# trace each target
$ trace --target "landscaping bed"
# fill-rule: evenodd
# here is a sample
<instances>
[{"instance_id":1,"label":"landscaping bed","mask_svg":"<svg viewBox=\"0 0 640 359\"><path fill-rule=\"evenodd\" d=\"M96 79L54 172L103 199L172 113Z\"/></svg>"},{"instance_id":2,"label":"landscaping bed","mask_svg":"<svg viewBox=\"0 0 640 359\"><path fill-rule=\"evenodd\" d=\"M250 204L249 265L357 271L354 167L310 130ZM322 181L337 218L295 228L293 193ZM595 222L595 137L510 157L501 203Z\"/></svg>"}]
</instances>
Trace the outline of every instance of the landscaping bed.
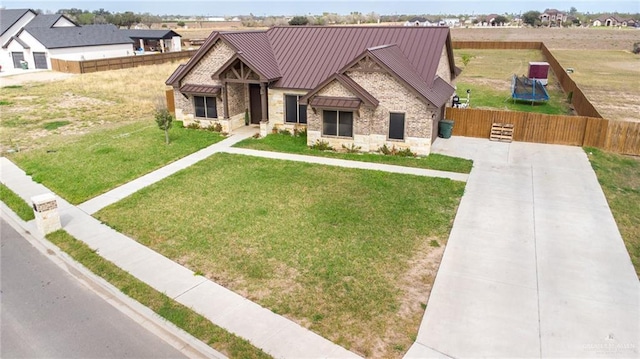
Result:
<instances>
[{"instance_id":1,"label":"landscaping bed","mask_svg":"<svg viewBox=\"0 0 640 359\"><path fill-rule=\"evenodd\" d=\"M7 156L30 175L36 182L40 182L65 199L74 204L78 204L118 186L126 183L178 159L223 139L222 135L208 131L196 131L183 128L178 121L170 131L171 144L165 145L164 134L153 121L145 123L139 122L113 129L95 132L83 136L67 137L66 141L42 148L12 154Z\"/></svg>"},{"instance_id":2,"label":"landscaping bed","mask_svg":"<svg viewBox=\"0 0 640 359\"><path fill-rule=\"evenodd\" d=\"M465 184L449 180L342 168L219 153L96 213L98 219L168 257L207 277L359 354L372 357L401 357L415 340L429 294Z\"/></svg>"},{"instance_id":3,"label":"landscaping bed","mask_svg":"<svg viewBox=\"0 0 640 359\"><path fill-rule=\"evenodd\" d=\"M374 153L350 153L331 151L324 151L307 147L307 138L305 134L299 135L294 135L283 133L271 134L259 139L253 138L246 139L234 145L234 147L246 148L259 150L280 152L342 159L386 164L462 173L470 173L473 162L469 160L437 154L431 154L425 157L406 157L394 155L385 155Z\"/></svg>"}]
</instances>

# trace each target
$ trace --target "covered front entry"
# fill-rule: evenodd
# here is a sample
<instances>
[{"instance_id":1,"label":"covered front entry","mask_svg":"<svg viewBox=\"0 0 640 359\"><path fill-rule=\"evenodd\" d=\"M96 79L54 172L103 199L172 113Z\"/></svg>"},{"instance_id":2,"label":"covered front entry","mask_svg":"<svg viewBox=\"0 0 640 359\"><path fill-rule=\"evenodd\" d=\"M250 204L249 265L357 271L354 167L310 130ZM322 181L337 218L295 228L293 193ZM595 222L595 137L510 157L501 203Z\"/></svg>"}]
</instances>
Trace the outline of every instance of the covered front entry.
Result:
<instances>
[{"instance_id":1,"label":"covered front entry","mask_svg":"<svg viewBox=\"0 0 640 359\"><path fill-rule=\"evenodd\" d=\"M262 106L261 86L258 84L249 84L249 92L250 112L251 124L259 124L262 119L268 118L268 114L263 117ZM266 87L264 91L267 91Z\"/></svg>"}]
</instances>

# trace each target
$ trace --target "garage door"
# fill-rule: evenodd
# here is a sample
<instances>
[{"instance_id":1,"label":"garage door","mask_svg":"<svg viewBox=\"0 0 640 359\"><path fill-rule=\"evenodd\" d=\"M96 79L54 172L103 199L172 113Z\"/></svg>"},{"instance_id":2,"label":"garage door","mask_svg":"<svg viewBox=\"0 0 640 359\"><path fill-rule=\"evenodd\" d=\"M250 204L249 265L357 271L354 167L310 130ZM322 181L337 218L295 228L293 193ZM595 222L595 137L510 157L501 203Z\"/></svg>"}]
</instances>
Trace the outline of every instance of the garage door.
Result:
<instances>
[{"instance_id":1,"label":"garage door","mask_svg":"<svg viewBox=\"0 0 640 359\"><path fill-rule=\"evenodd\" d=\"M14 68L20 68L21 66L20 62L23 61L24 61L24 54L21 52L11 52L14 66Z\"/></svg>"},{"instance_id":2,"label":"garage door","mask_svg":"<svg viewBox=\"0 0 640 359\"><path fill-rule=\"evenodd\" d=\"M48 68L47 64L46 55L44 52L33 52L35 68L38 69L46 69Z\"/></svg>"}]
</instances>

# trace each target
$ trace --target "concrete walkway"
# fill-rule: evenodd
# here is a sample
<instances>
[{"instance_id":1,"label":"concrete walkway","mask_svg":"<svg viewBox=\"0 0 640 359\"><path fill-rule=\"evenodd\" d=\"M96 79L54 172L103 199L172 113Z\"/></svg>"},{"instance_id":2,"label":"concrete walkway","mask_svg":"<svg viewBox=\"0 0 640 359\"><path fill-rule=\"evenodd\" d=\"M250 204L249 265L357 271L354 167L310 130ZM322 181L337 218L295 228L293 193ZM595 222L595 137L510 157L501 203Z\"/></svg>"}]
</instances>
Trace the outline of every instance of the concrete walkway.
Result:
<instances>
[{"instance_id":1,"label":"concrete walkway","mask_svg":"<svg viewBox=\"0 0 640 359\"><path fill-rule=\"evenodd\" d=\"M97 251L100 255L154 288L204 316L215 324L250 341L254 345L277 358L359 358L355 354L283 317L276 314L213 282L172 261L143 245L103 224L82 210L59 198L58 203L63 228L74 237L82 241ZM45 187L36 183L19 168L3 156L0 161L1 182L15 192L29 203L32 196L52 192ZM38 233L32 220L27 224L32 233Z\"/></svg>"},{"instance_id":2,"label":"concrete walkway","mask_svg":"<svg viewBox=\"0 0 640 359\"><path fill-rule=\"evenodd\" d=\"M458 181L466 182L469 176L469 174L442 171L418 168L384 164L331 158L277 152L265 151L241 148L227 147L221 151L233 154L239 154L257 157L302 162L340 167L381 171L395 173L429 177L446 178Z\"/></svg>"},{"instance_id":3,"label":"concrete walkway","mask_svg":"<svg viewBox=\"0 0 640 359\"><path fill-rule=\"evenodd\" d=\"M578 147L524 143L498 143L480 139L454 137L447 140L437 139L432 152L473 159L474 163L434 285L416 341L405 358L518 357L638 357L640 349L640 284L602 190L583 150Z\"/></svg>"},{"instance_id":4,"label":"concrete walkway","mask_svg":"<svg viewBox=\"0 0 640 359\"><path fill-rule=\"evenodd\" d=\"M243 127L233 132L234 134L223 140L169 164L155 171L151 172L101 195L95 197L83 203L78 206L81 210L89 214L93 214L107 206L117 202L142 189L194 164L243 140L250 137L259 132L259 128L251 127Z\"/></svg>"}]
</instances>

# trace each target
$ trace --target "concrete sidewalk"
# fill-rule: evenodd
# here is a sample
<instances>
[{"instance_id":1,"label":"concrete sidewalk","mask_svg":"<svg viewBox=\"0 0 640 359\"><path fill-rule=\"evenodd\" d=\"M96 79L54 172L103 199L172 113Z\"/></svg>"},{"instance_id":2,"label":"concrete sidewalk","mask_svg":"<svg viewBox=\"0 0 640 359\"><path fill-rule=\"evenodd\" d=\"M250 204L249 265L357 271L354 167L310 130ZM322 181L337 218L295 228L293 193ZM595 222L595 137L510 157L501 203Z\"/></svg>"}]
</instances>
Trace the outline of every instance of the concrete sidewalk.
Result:
<instances>
[{"instance_id":1,"label":"concrete sidewalk","mask_svg":"<svg viewBox=\"0 0 640 359\"><path fill-rule=\"evenodd\" d=\"M455 137L447 140L437 139L432 152L473 159L474 163L434 285L416 341L405 358L446 357L637 357L640 350L640 284L602 190L583 150L578 147L524 143L497 143L482 139Z\"/></svg>"},{"instance_id":2,"label":"concrete sidewalk","mask_svg":"<svg viewBox=\"0 0 640 359\"><path fill-rule=\"evenodd\" d=\"M209 280L176 263L103 224L80 209L59 198L58 202L62 225L65 230L97 251L100 255L154 288L199 313L216 324L246 339L272 356L279 358L359 358L355 354L281 316L280 316ZM19 168L2 156L0 163L1 182L15 192L29 203L32 196L50 192L46 187L36 183ZM29 222L32 231L34 229L33 222Z\"/></svg>"},{"instance_id":3,"label":"concrete sidewalk","mask_svg":"<svg viewBox=\"0 0 640 359\"><path fill-rule=\"evenodd\" d=\"M409 167L385 164L322 157L267 151L263 151L243 148L227 147L222 152L274 159L294 161L348 168L382 171L392 173L407 174L419 176L443 178L459 181L466 182L469 176L468 174Z\"/></svg>"},{"instance_id":4,"label":"concrete sidewalk","mask_svg":"<svg viewBox=\"0 0 640 359\"><path fill-rule=\"evenodd\" d=\"M259 132L259 128L246 126L234 131L233 135L223 140L173 162L159 169L149 173L103 194L95 197L83 203L78 206L81 210L89 214L93 214L107 206L117 202L141 189L159 181L206 158L239 142L254 135Z\"/></svg>"}]
</instances>

